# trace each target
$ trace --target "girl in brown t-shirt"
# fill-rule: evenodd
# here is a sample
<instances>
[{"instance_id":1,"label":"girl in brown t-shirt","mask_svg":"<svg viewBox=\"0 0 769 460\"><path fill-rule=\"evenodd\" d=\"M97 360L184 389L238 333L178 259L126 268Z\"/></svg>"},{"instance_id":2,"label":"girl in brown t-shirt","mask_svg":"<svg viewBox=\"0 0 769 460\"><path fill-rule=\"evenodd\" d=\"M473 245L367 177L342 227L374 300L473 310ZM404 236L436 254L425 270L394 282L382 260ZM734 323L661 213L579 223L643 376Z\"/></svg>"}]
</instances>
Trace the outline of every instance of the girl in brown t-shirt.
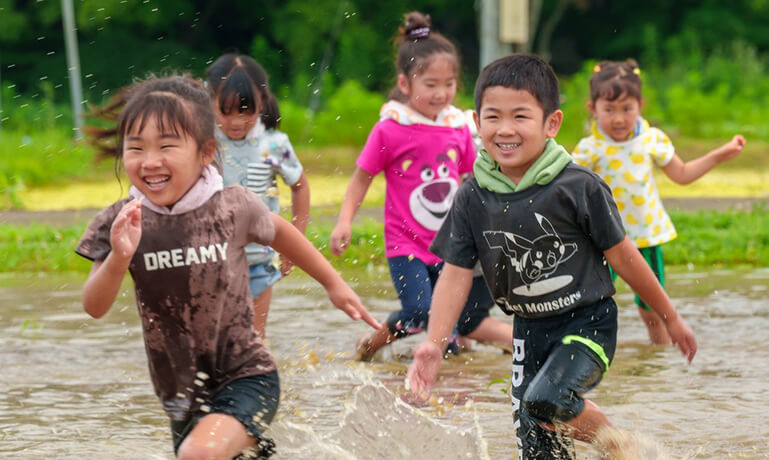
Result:
<instances>
[{"instance_id":1,"label":"girl in brown t-shirt","mask_svg":"<svg viewBox=\"0 0 769 460\"><path fill-rule=\"evenodd\" d=\"M91 129L94 141L104 154L119 157L131 184L130 197L114 203L94 218L75 251L94 262L83 292L84 310L96 319L104 315L114 302L127 269L134 281L137 305L141 317L150 372L156 392L171 420L174 448L179 457L232 458L253 445L264 457L272 452L272 442L261 434L278 409L279 389L275 360L253 327L253 314L244 247L251 242L269 246L285 255L325 287L333 304L355 320L362 319L373 327L380 328L351 289L307 239L293 225L267 209L258 197L241 186L223 188L221 175L212 165L215 156L214 115L208 93L199 82L183 76L149 79L120 91L110 104L93 115L117 121L115 129ZM111 139L117 139L117 145L107 145Z\"/></svg>"}]
</instances>

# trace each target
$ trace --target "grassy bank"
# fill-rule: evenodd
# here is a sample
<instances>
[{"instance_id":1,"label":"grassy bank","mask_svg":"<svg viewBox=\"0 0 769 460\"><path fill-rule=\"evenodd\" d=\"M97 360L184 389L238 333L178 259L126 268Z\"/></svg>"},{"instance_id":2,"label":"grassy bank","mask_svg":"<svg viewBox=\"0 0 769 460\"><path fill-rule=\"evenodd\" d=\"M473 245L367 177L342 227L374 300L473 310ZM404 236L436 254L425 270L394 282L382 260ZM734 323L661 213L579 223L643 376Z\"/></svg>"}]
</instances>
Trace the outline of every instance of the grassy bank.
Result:
<instances>
[{"instance_id":1,"label":"grassy bank","mask_svg":"<svg viewBox=\"0 0 769 460\"><path fill-rule=\"evenodd\" d=\"M741 265L754 266L769 266L769 234L765 230L769 225L769 210L763 207L756 207L747 211L700 211L692 212L672 211L671 215L679 233L679 238L664 246L665 261L672 265L692 265L706 267L717 267ZM85 224L57 227L39 224L23 225L0 224L0 272L89 272L91 264L72 252L85 228ZM333 227L333 219L316 217L312 226L308 229L307 236L335 266L344 273L360 270L371 270L385 265L381 222L377 219L369 218L357 219L353 229L352 245L342 257L333 257L328 250L329 237Z\"/></svg>"},{"instance_id":2,"label":"grassy bank","mask_svg":"<svg viewBox=\"0 0 769 460\"><path fill-rule=\"evenodd\" d=\"M43 186L19 190L15 196L21 209L34 211L102 208L127 195L129 184L126 178L122 178L120 182L114 176L104 175L98 181L80 182ZM711 172L699 180L687 186L681 186L673 183L662 174L656 175L661 195L665 198L736 197L769 197L769 168L736 169L720 168ZM334 171L325 170L321 167L307 167L307 173L311 191L311 199L313 207L332 208L333 212L337 212L344 195L350 176L350 171ZM366 196L364 207L381 207L384 201L385 184L381 173L374 180ZM279 181L281 203L283 207L290 207L290 190ZM338 154L342 155L345 150L340 150Z\"/></svg>"}]
</instances>

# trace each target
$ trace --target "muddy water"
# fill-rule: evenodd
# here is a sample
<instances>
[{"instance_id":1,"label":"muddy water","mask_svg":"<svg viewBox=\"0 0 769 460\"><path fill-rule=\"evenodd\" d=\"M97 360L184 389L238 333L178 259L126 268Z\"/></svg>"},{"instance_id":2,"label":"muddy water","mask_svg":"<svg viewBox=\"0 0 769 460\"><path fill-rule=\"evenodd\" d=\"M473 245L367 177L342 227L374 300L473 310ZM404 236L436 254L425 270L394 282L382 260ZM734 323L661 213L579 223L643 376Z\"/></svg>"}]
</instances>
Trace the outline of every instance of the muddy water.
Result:
<instances>
[{"instance_id":1,"label":"muddy water","mask_svg":"<svg viewBox=\"0 0 769 460\"><path fill-rule=\"evenodd\" d=\"M434 401L417 411L400 400L409 351L417 339L398 342L369 365L352 361L352 343L366 328L332 309L320 288L309 279L292 277L278 284L268 326L269 345L279 360L283 390L281 408L270 432L280 447L276 459L515 459L510 402L503 384L488 384L509 374L510 356L486 346L445 362ZM110 458L173 459L166 419L150 385L138 321L129 285L105 319L92 320L82 312L78 298L84 276L0 276L0 458ZM769 269L749 271L681 271L670 273L669 292L697 335L700 350L691 367L675 350L649 345L627 289L621 289L619 346L613 367L600 387L590 395L619 427L631 430L648 446L649 458L752 459L769 458L769 308ZM387 276L373 274L352 283L370 309L382 317L397 306ZM577 446L581 458L595 458L597 454L585 446Z\"/></svg>"}]
</instances>

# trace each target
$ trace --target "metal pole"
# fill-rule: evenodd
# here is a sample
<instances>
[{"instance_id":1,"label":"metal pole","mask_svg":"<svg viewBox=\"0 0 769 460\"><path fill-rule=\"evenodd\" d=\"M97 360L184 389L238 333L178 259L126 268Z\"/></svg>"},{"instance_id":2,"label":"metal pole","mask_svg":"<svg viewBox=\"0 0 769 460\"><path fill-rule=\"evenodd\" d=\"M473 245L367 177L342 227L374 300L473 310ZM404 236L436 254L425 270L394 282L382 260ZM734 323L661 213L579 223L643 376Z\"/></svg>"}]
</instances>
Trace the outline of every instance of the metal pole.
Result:
<instances>
[{"instance_id":1,"label":"metal pole","mask_svg":"<svg viewBox=\"0 0 769 460\"><path fill-rule=\"evenodd\" d=\"M481 0L480 5L481 10L480 33L480 68L481 70L488 64L496 59L512 52L512 46L508 44L504 44L500 42L500 29L499 25L500 19L499 0Z\"/></svg>"},{"instance_id":2,"label":"metal pole","mask_svg":"<svg viewBox=\"0 0 769 460\"><path fill-rule=\"evenodd\" d=\"M75 137L78 139L82 138L82 133L83 111L82 107L83 95L82 90L80 68L74 11L73 7L72 0L61 0L63 23L68 69L74 124Z\"/></svg>"}]
</instances>

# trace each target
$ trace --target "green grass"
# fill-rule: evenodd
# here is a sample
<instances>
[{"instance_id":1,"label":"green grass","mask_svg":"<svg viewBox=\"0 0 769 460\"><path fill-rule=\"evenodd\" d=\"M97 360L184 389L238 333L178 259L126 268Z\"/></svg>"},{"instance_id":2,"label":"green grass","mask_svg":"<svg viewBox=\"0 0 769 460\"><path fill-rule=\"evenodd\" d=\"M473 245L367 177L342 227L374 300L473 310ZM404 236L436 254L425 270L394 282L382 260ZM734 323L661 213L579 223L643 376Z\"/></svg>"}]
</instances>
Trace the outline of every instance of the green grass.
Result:
<instances>
[{"instance_id":1,"label":"green grass","mask_svg":"<svg viewBox=\"0 0 769 460\"><path fill-rule=\"evenodd\" d=\"M769 266L769 234L765 229L769 228L769 211L764 207L757 207L747 212L719 212L715 211L675 212L670 213L679 235L677 239L663 246L665 261L673 265L693 264L697 266L727 266L736 265Z\"/></svg>"},{"instance_id":2,"label":"green grass","mask_svg":"<svg viewBox=\"0 0 769 460\"><path fill-rule=\"evenodd\" d=\"M88 272L91 266L90 262L74 253L75 248L85 229L85 225L58 228L47 225L35 224L19 226L15 225L1 224L0 229L0 254L4 254L0 262L0 272Z\"/></svg>"},{"instance_id":3,"label":"green grass","mask_svg":"<svg viewBox=\"0 0 769 460\"><path fill-rule=\"evenodd\" d=\"M748 211L703 211L689 212L675 211L670 213L679 233L679 238L670 243L664 245L665 260L668 265L692 265L704 267L733 266L769 266L769 235L764 229L769 228L769 210L761 206ZM89 272L91 264L74 253L74 249L85 229L85 225L77 225L60 228L40 224L24 225L0 224L0 272ZM355 272L387 265L384 255L382 223L378 219L365 218L357 220L353 228L352 244L342 257L332 256L328 248L329 237L334 225L333 219L318 219L308 228L307 237L335 267L343 272Z\"/></svg>"}]
</instances>

